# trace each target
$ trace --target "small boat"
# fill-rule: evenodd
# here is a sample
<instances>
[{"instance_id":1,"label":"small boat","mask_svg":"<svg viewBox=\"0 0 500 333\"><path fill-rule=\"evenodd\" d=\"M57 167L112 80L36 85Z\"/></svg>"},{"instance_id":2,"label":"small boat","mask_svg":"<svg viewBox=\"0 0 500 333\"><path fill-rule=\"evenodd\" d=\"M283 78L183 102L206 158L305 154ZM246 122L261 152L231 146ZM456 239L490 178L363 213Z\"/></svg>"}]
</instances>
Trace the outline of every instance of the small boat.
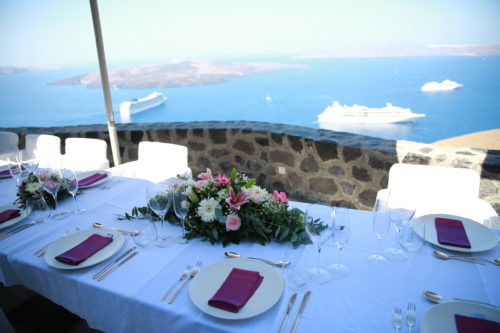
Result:
<instances>
[{"instance_id":1,"label":"small boat","mask_svg":"<svg viewBox=\"0 0 500 333\"><path fill-rule=\"evenodd\" d=\"M328 106L323 112L318 115L318 123L389 123L408 122L426 115L413 113L409 108L403 108L394 106L390 103L386 103L386 106L382 108L371 108L355 104L351 106L346 105L342 106L338 101L334 101L331 106Z\"/></svg>"},{"instance_id":2,"label":"small boat","mask_svg":"<svg viewBox=\"0 0 500 333\"><path fill-rule=\"evenodd\" d=\"M140 99L135 98L121 103L120 106L120 115L123 122L130 122L130 115L138 113L158 106L162 104L167 98L160 92L155 91L143 98L138 98Z\"/></svg>"},{"instance_id":3,"label":"small boat","mask_svg":"<svg viewBox=\"0 0 500 333\"><path fill-rule=\"evenodd\" d=\"M265 98L266 101L272 101L272 98L268 93Z\"/></svg>"}]
</instances>

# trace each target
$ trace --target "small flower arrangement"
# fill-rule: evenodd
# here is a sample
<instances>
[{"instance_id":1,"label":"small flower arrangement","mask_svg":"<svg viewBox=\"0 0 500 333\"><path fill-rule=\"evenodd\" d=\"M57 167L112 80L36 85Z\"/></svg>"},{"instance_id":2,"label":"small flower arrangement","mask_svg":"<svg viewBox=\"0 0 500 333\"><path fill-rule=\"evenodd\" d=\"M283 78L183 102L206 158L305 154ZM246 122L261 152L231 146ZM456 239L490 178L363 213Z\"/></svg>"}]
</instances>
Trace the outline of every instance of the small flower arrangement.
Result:
<instances>
[{"instance_id":1,"label":"small flower arrangement","mask_svg":"<svg viewBox=\"0 0 500 333\"><path fill-rule=\"evenodd\" d=\"M273 239L277 241L289 241L295 246L311 242L304 228L303 213L300 209L289 209L287 196L284 192L274 191L270 193L255 184L255 180L237 172L234 168L230 175L221 175L213 176L211 170L207 169L205 173L198 174L198 179L181 179L183 183L187 185L186 190L188 201L188 213L185 221L186 239L200 238L211 243L221 243L225 246L231 243L239 243L244 239L256 241L261 244L265 244ZM151 210L147 207L135 208L132 213L117 217L121 219L132 219L140 217L154 216ZM169 212L166 219L170 221L175 219L173 213ZM322 230L324 226L318 221L316 225L318 230Z\"/></svg>"},{"instance_id":2,"label":"small flower arrangement","mask_svg":"<svg viewBox=\"0 0 500 333\"><path fill-rule=\"evenodd\" d=\"M18 205L22 208L26 208L26 202L29 198L34 197L43 197L44 199L51 208L55 207L54 199L51 194L44 190L44 189L40 183L38 178L34 173L30 173L26 179L22 181L18 188L17 197L14 203ZM66 184L71 180L64 178L62 181L61 186L56 197L59 202L70 195L66 188ZM51 177L59 177L55 175L51 175ZM49 178L46 182L52 182Z\"/></svg>"}]
</instances>

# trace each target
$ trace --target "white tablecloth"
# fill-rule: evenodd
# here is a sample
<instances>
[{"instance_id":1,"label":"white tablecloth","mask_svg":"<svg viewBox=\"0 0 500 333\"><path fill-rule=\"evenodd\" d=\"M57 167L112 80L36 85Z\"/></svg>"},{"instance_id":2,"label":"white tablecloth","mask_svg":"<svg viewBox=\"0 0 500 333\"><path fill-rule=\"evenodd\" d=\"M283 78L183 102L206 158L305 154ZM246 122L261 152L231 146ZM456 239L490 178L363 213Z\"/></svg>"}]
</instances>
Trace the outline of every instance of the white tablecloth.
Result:
<instances>
[{"instance_id":1,"label":"white tablecloth","mask_svg":"<svg viewBox=\"0 0 500 333\"><path fill-rule=\"evenodd\" d=\"M78 205L87 209L84 215L73 215L63 220L52 220L29 228L0 242L0 280L7 286L21 284L33 290L87 320L90 327L109 332L277 332L293 291L286 287L280 300L265 313L249 319L232 321L215 318L202 312L191 302L187 287L174 303L160 302L160 297L179 277L185 266L200 260L205 266L224 259L224 251L231 250L246 256L262 257L277 261L284 258L285 245L274 243L263 246L246 242L239 245L230 245L226 248L192 239L187 245L175 244L166 248L141 249L138 255L100 282L92 279L93 275L113 259L108 260L93 267L72 271L57 270L47 265L42 258L34 256L33 252L68 231L90 228L92 222L98 221L106 226L134 230L134 222L117 220L114 215L129 211L134 206L146 204L145 195L147 182L135 179L114 178L122 180L106 190L91 187L78 197ZM335 279L324 285L308 285L301 291L288 321L286 331L290 330L304 292L311 289L312 293L297 330L304 332L393 332L392 317L394 307L406 308L409 302L417 304L417 322L433 304L420 295L421 290L431 290L447 296L480 300L494 304L500 304L500 267L492 265L479 265L458 261L443 261L432 256L433 246L426 244L406 262L392 263L385 269L372 268L367 262L367 257L377 249L371 225L371 212L351 210L351 235L347 246L342 251L342 262L349 266L351 272L347 277ZM11 204L15 197L15 183L10 179L0 180L0 205ZM323 254L325 262L332 262L336 259L334 246L328 245ZM479 254L484 257L500 258L499 246L492 250ZM73 200L65 200L57 209L66 210L73 209ZM394 245L394 233L382 241L382 248ZM135 245L128 236L125 245L113 258ZM180 231L178 227L171 226L172 232ZM300 208L304 206L299 203L293 203Z\"/></svg>"}]
</instances>

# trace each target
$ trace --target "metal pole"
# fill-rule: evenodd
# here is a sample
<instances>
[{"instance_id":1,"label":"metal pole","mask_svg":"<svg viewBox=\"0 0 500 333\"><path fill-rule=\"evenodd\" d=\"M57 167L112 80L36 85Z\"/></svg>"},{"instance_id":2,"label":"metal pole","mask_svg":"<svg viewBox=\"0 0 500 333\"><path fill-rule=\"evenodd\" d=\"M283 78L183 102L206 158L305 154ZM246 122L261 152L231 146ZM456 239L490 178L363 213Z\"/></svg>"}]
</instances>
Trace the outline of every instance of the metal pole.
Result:
<instances>
[{"instance_id":1,"label":"metal pole","mask_svg":"<svg viewBox=\"0 0 500 333\"><path fill-rule=\"evenodd\" d=\"M102 35L97 0L89 0L91 8L94 29L100 70L100 75L106 110L109 134L114 164L115 167L121 164L120 152L119 148L114 116L112 109L112 105L107 68Z\"/></svg>"}]
</instances>

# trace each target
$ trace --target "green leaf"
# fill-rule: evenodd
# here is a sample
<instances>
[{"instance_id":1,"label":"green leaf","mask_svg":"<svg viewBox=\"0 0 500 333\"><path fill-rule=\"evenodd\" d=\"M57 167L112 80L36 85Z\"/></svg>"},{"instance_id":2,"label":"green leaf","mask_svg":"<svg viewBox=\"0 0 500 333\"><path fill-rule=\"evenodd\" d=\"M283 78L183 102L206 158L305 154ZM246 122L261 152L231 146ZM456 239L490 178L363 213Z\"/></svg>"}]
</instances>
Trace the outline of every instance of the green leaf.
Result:
<instances>
[{"instance_id":1,"label":"green leaf","mask_svg":"<svg viewBox=\"0 0 500 333\"><path fill-rule=\"evenodd\" d=\"M212 228L212 233L213 239L218 240L219 236L219 235L216 228L214 228L213 230Z\"/></svg>"}]
</instances>

